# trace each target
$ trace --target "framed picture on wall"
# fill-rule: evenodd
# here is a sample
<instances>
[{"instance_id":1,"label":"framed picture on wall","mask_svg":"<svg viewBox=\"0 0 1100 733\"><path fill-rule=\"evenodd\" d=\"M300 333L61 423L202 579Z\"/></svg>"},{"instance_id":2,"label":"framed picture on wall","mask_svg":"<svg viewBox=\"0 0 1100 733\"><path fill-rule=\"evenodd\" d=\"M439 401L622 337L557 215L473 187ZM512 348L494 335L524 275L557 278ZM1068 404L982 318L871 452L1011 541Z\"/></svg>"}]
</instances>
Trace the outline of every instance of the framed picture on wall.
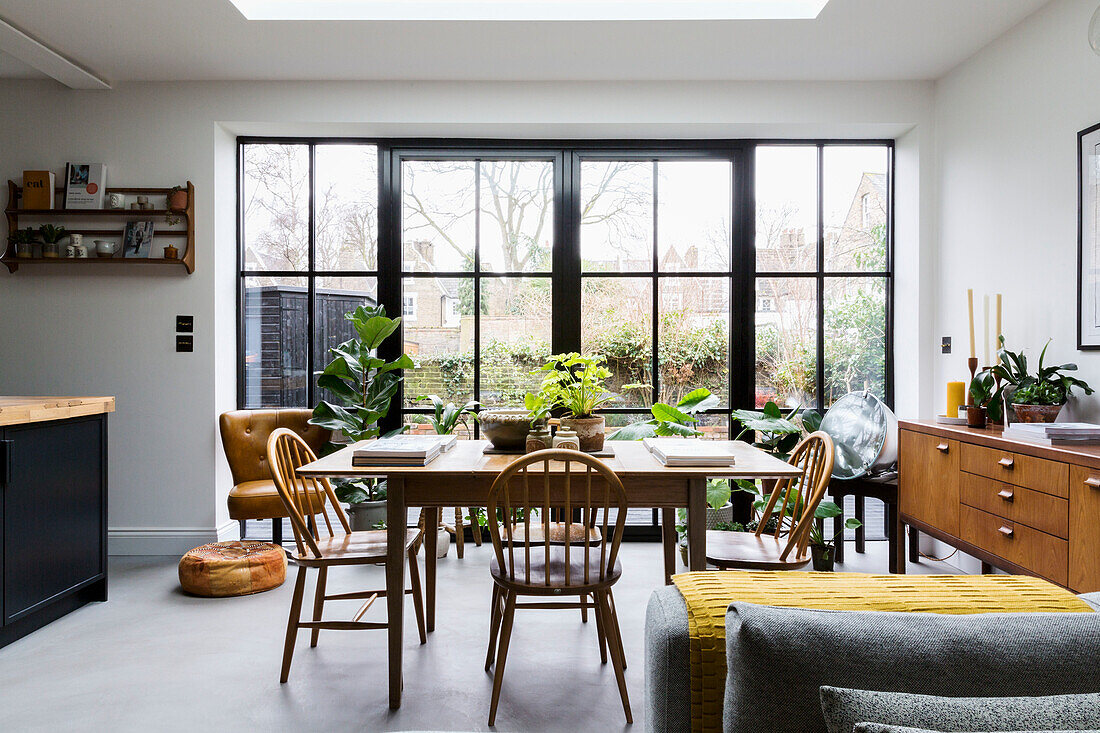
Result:
<instances>
[{"instance_id":1,"label":"framed picture on wall","mask_svg":"<svg viewBox=\"0 0 1100 733\"><path fill-rule=\"evenodd\" d=\"M1078 133L1078 349L1100 349L1100 123Z\"/></svg>"}]
</instances>

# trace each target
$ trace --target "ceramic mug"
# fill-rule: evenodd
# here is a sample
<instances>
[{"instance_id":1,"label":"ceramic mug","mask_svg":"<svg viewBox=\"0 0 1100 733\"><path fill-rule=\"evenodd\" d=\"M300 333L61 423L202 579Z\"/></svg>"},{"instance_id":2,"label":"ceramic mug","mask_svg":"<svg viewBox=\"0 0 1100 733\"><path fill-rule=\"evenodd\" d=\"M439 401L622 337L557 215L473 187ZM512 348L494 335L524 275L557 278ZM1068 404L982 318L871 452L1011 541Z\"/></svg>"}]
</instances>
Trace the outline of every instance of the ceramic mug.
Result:
<instances>
[{"instance_id":1,"label":"ceramic mug","mask_svg":"<svg viewBox=\"0 0 1100 733\"><path fill-rule=\"evenodd\" d=\"M113 242L106 240L94 240L96 252L99 257L112 257L117 249L117 245Z\"/></svg>"},{"instance_id":2,"label":"ceramic mug","mask_svg":"<svg viewBox=\"0 0 1100 733\"><path fill-rule=\"evenodd\" d=\"M112 193L108 195L108 206L112 209L121 209L125 208L125 196L120 193Z\"/></svg>"},{"instance_id":3,"label":"ceramic mug","mask_svg":"<svg viewBox=\"0 0 1100 733\"><path fill-rule=\"evenodd\" d=\"M73 255L74 258L89 258L89 253L88 248L82 245L73 245L74 254Z\"/></svg>"},{"instance_id":4,"label":"ceramic mug","mask_svg":"<svg viewBox=\"0 0 1100 733\"><path fill-rule=\"evenodd\" d=\"M65 258L77 258L76 247L72 243L68 243L65 248Z\"/></svg>"}]
</instances>

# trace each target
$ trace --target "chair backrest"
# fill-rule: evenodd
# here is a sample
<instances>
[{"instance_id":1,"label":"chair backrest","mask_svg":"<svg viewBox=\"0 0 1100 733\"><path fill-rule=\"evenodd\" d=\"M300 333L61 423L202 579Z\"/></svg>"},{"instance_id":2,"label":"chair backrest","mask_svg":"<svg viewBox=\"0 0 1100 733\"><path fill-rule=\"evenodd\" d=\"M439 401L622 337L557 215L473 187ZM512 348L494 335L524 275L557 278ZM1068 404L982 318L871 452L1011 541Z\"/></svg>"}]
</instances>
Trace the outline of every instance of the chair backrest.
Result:
<instances>
[{"instance_id":1,"label":"chair backrest","mask_svg":"<svg viewBox=\"0 0 1100 733\"><path fill-rule=\"evenodd\" d=\"M291 521L299 555L305 558L307 550L316 558L323 557L316 540L322 537L332 537L337 536L325 504L330 506L338 519L344 534L351 534L351 529L346 514L338 501L328 479L299 476L296 469L316 460L316 456L307 443L293 431L285 428L278 428L271 433L267 446L274 481ZM322 535L322 523L314 519L311 527L306 518L322 515L327 532Z\"/></svg>"},{"instance_id":2,"label":"chair backrest","mask_svg":"<svg viewBox=\"0 0 1100 733\"><path fill-rule=\"evenodd\" d=\"M308 424L313 412L309 409L289 408L238 410L223 413L219 419L220 432L224 450L232 473L234 484L257 480L270 480L272 476L268 458L267 446L269 435L278 428L288 428L304 439L315 454L331 439L331 430Z\"/></svg>"},{"instance_id":3,"label":"chair backrest","mask_svg":"<svg viewBox=\"0 0 1100 733\"><path fill-rule=\"evenodd\" d=\"M797 476L778 480L765 506L755 534L759 536L764 533L767 524L773 515L777 514L778 519L774 534L778 538L782 532L787 532L787 543L780 557L785 561L793 549L797 549L795 557L802 558L808 545L811 525L815 520L814 516L828 486L831 477L834 460L834 444L832 438L826 433L819 431L808 436L797 445L789 458L788 463L801 469L801 473Z\"/></svg>"},{"instance_id":4,"label":"chair backrest","mask_svg":"<svg viewBox=\"0 0 1100 733\"><path fill-rule=\"evenodd\" d=\"M575 450L550 449L531 453L515 460L498 475L488 494L487 511L494 551L501 571L513 582L550 587L567 587L592 584L606 579L615 564L627 515L627 498L621 481L613 471L598 459ZM602 513L602 541L593 543L590 531L573 532L573 525L596 527L596 515L601 509ZM565 530L556 541L551 541L552 514L564 520ZM540 560L543 570L542 577L531 577L532 560ZM532 526L542 524L541 542L532 544ZM614 532L609 534L610 514L615 509ZM561 575L551 572L551 568L561 568ZM592 564L598 553L598 564Z\"/></svg>"}]
</instances>

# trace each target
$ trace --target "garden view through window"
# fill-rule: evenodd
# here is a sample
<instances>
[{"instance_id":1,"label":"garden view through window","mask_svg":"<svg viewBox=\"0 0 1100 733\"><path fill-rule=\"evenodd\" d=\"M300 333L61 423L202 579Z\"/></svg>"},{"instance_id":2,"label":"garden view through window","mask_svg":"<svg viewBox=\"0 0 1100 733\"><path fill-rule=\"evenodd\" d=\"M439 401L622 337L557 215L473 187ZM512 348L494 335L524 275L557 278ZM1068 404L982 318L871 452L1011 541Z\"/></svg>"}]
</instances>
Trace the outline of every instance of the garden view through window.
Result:
<instances>
[{"instance_id":1,"label":"garden view through window","mask_svg":"<svg viewBox=\"0 0 1100 733\"><path fill-rule=\"evenodd\" d=\"M553 353L575 350L606 356L616 397L606 412L609 430L645 416L653 401L675 402L694 387L707 387L721 402L700 421L705 438L729 437L732 410L766 403L826 407L849 391L866 389L891 402L889 362L891 144L884 142L755 144L747 142L641 149L635 146L488 147L470 144L404 149L399 141L251 140L240 144L240 406L312 406L320 397L312 375L327 362L327 349L352 335L342 315L360 304L378 305L380 291L395 294L386 311L403 316L402 345L418 367L406 372L400 419L414 429L424 424L427 405L416 398L431 393L458 404L473 399L485 406L517 406L540 379L530 373Z\"/></svg>"}]
</instances>

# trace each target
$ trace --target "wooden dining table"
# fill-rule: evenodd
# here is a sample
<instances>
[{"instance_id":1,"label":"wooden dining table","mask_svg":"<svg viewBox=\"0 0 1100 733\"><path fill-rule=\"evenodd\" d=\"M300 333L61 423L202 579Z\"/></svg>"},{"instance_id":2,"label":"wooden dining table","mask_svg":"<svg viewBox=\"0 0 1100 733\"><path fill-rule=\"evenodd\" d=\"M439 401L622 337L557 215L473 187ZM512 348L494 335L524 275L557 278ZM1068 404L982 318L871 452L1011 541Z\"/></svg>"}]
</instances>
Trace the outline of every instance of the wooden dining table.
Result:
<instances>
[{"instance_id":1,"label":"wooden dining table","mask_svg":"<svg viewBox=\"0 0 1100 733\"><path fill-rule=\"evenodd\" d=\"M431 632L435 626L437 524L441 507L484 507L493 481L517 455L484 453L491 444L482 440L458 441L453 448L422 467L352 466L353 444L298 469L299 475L329 478L385 478L387 482L387 517L388 549L386 567L386 588L399 589L405 586L405 559L403 551L409 506L424 509L426 629ZM676 537L675 518L676 508L687 508L688 569L703 570L706 566L706 484L708 478L773 479L800 475L800 470L754 447L741 441L724 441L735 458L734 465L726 467L668 467L659 462L640 442L610 441L604 445L614 456L601 458L622 480L630 507L661 509L666 584L675 570ZM403 631L404 594L390 591L387 595L389 627L389 688L390 708L400 708ZM564 473L563 463L550 466L551 476Z\"/></svg>"}]
</instances>

